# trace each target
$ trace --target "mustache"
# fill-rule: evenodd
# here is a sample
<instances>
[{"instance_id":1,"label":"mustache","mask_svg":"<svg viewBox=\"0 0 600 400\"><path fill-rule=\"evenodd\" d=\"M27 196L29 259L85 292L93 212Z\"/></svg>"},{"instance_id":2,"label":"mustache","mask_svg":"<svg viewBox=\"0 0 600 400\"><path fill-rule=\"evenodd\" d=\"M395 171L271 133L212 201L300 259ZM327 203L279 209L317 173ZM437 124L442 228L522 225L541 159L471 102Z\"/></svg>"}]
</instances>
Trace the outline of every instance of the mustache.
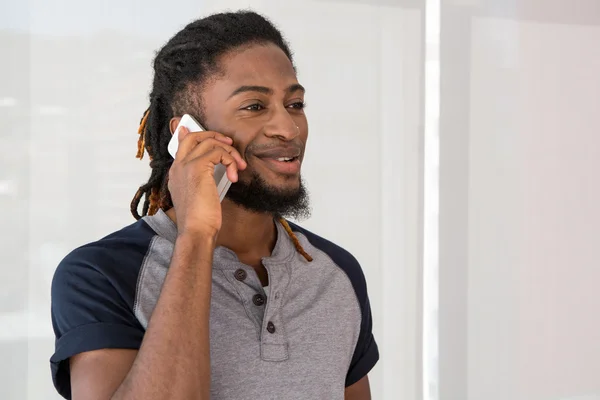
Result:
<instances>
[{"instance_id":1,"label":"mustache","mask_svg":"<svg viewBox=\"0 0 600 400\"><path fill-rule=\"evenodd\" d=\"M303 154L304 146L302 142L298 141L288 142L284 143L280 142L276 142L264 144L250 144L245 150L244 155L247 160L247 156L253 155L259 157L267 157L272 155L283 154L298 157Z\"/></svg>"}]
</instances>

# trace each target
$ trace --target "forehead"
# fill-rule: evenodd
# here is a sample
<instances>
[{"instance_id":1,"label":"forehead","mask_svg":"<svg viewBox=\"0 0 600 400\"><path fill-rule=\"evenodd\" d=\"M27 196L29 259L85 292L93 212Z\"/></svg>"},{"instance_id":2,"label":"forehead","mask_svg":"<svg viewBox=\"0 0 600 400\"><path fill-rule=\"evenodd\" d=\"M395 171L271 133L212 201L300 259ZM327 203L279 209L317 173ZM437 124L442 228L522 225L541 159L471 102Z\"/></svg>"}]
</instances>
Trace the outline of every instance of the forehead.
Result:
<instances>
[{"instance_id":1,"label":"forehead","mask_svg":"<svg viewBox=\"0 0 600 400\"><path fill-rule=\"evenodd\" d=\"M219 62L222 74L215 80L224 83L229 83L233 85L252 84L261 84L265 86L271 87L275 90L289 86L289 84L297 81L296 73L291 62L283 51L277 46L273 44L252 44L232 51L222 56Z\"/></svg>"}]
</instances>

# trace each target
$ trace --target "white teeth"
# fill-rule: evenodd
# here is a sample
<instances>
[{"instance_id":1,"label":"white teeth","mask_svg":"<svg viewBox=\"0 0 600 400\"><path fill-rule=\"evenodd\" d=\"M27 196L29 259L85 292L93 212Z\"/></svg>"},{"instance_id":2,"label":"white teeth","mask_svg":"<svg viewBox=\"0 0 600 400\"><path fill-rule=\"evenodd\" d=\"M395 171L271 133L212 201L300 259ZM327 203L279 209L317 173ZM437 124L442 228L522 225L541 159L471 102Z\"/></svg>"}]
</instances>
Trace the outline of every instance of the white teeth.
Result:
<instances>
[{"instance_id":1,"label":"white teeth","mask_svg":"<svg viewBox=\"0 0 600 400\"><path fill-rule=\"evenodd\" d=\"M277 161L283 162L285 161L289 161L293 159L294 158L286 157L280 157L282 158L277 158Z\"/></svg>"}]
</instances>

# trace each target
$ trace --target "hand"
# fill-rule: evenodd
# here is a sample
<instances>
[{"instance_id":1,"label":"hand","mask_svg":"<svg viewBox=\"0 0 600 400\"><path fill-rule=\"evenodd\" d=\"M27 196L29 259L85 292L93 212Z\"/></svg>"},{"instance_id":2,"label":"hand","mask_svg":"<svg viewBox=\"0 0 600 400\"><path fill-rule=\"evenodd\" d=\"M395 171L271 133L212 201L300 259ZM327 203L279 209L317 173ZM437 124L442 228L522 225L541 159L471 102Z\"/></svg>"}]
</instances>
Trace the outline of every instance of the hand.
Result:
<instances>
[{"instance_id":1,"label":"hand","mask_svg":"<svg viewBox=\"0 0 600 400\"><path fill-rule=\"evenodd\" d=\"M246 168L247 164L236 149L232 145L232 139L220 133L211 131L191 132L183 126L179 131L179 146L175 160L170 168L168 185L175 211L177 223L178 234L188 233L216 238L221 227L222 221L221 205L214 178L214 169L216 165L222 164L226 167L228 179L232 182L238 182L238 171Z\"/></svg>"}]
</instances>

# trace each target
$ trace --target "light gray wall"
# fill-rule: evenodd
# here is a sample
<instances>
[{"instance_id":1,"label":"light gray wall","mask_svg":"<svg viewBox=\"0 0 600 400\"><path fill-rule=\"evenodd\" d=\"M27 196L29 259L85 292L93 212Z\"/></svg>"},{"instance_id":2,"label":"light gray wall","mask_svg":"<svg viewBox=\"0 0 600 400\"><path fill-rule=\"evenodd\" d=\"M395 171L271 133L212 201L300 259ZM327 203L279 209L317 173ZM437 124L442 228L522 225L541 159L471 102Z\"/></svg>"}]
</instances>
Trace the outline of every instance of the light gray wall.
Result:
<instances>
[{"instance_id":1,"label":"light gray wall","mask_svg":"<svg viewBox=\"0 0 600 400\"><path fill-rule=\"evenodd\" d=\"M271 16L288 37L295 52L301 82L306 86L310 137L303 171L312 195L314 214L305 226L351 250L362 263L368 281L375 324L374 329L383 357L371 375L374 399L417 398L420 389L419 234L419 193L422 44L422 13L414 4L318 1L289 2L273 1L116 1L90 2L34 0L22 3L8 3L8 13L0 13L0 42L7 61L0 63L0 203L2 210L4 268L0 268L0 352L6 361L0 369L1 399L53 399L48 360L54 347L49 314L49 284L56 265L65 254L78 245L96 239L133 221L128 207L135 190L150 175L146 160L136 160L137 125L147 105L153 53L186 22L213 11L252 7Z\"/></svg>"},{"instance_id":2,"label":"light gray wall","mask_svg":"<svg viewBox=\"0 0 600 400\"><path fill-rule=\"evenodd\" d=\"M600 154L600 3L587 1L449 1L442 1L442 82L440 134L440 400L556 400L600 398L600 298L598 294L600 233L599 188Z\"/></svg>"}]
</instances>

